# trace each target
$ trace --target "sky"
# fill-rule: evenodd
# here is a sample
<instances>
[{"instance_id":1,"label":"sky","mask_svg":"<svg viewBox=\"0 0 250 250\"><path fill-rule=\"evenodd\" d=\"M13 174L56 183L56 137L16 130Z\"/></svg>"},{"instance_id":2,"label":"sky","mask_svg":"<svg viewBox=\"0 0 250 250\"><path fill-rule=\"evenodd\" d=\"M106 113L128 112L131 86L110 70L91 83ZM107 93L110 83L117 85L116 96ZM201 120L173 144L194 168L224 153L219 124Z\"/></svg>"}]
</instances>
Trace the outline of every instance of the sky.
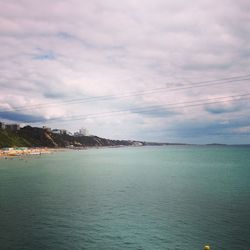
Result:
<instances>
[{"instance_id":1,"label":"sky","mask_svg":"<svg viewBox=\"0 0 250 250\"><path fill-rule=\"evenodd\" d=\"M178 0L174 1L166 0L53 0L0 0L0 120L7 122L40 127L44 125L54 128L64 128L73 132L83 127L88 129L91 134L113 139L128 139L165 142L250 144L250 0L208 0L190 1Z\"/></svg>"}]
</instances>

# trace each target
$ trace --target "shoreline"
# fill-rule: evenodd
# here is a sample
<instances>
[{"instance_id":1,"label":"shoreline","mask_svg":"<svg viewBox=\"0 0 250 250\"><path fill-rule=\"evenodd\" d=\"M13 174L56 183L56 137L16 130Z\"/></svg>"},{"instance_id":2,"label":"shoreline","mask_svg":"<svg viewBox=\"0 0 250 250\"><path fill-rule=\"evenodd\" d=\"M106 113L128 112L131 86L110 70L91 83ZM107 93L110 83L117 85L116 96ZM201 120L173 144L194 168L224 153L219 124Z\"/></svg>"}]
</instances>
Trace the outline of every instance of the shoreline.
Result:
<instances>
[{"instance_id":1,"label":"shoreline","mask_svg":"<svg viewBox=\"0 0 250 250\"><path fill-rule=\"evenodd\" d=\"M0 148L0 159L7 158L21 157L30 156L40 156L44 154L49 154L58 152L75 151L80 151L92 149L96 149L115 148L123 148L146 147L151 146L155 147L160 146L158 147L167 146L185 146L204 147L209 146L207 147L214 146L250 146L250 145L224 145L218 144L220 145L214 144L199 145L197 144L170 144L166 145L123 145L93 146L76 147L72 148L66 147L67 148L62 147L58 148L40 147L28 147L4 148Z\"/></svg>"},{"instance_id":2,"label":"shoreline","mask_svg":"<svg viewBox=\"0 0 250 250\"><path fill-rule=\"evenodd\" d=\"M54 152L58 152L68 150L64 148L49 148L45 147L33 148L24 148L20 147L22 148L14 148L0 149L0 159L5 158L17 157L24 156L40 156L44 154L50 154Z\"/></svg>"},{"instance_id":3,"label":"shoreline","mask_svg":"<svg viewBox=\"0 0 250 250\"><path fill-rule=\"evenodd\" d=\"M33 148L23 147L0 149L0 159L13 158L17 157L34 156L40 156L45 154L49 154L58 152L73 151L80 151L92 149L96 149L113 148L135 147L143 147L141 146L131 146L118 145L114 146L87 146L83 147L67 148L57 148L39 147Z\"/></svg>"}]
</instances>

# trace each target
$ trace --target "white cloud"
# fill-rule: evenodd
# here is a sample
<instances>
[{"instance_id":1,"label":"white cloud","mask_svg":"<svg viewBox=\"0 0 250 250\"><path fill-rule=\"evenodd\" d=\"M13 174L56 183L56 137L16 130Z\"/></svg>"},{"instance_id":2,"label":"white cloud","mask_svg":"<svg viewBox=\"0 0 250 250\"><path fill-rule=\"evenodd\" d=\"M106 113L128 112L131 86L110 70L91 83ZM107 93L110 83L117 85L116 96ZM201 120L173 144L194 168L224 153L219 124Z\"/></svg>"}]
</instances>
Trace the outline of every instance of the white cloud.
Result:
<instances>
[{"instance_id":1,"label":"white cloud","mask_svg":"<svg viewBox=\"0 0 250 250\"><path fill-rule=\"evenodd\" d=\"M249 32L250 6L249 1L199 1L131 0L125 1L109 0L105 1L95 0L82 1L78 0L35 1L29 0L0 1L0 40L1 44L0 65L0 108L47 103L72 99L106 95L119 95L137 91L142 91L169 86L180 86L184 84L239 75L249 74L250 58ZM66 104L22 111L30 115L37 115L48 118L72 116L121 110L131 107L143 107L155 105L169 108L179 114L166 116L161 119L143 114L125 114L121 116L105 116L89 120L66 122L65 126L70 129L76 129L84 124L95 134L112 137L112 133L117 137L143 137L143 131L171 129L193 119L217 123L218 116L214 114L207 114L203 107L183 109L168 106L169 103L186 102L200 99L213 98L218 96L235 95L250 91L248 82L241 81L228 84L203 87L171 92L167 90L148 95L117 99L112 101ZM246 115L247 102L235 109L229 105L231 110L239 115ZM227 119L228 114L224 113L221 118ZM225 108L226 104L220 104L220 108ZM54 122L56 127L62 124ZM153 132L150 138L154 140Z\"/></svg>"}]
</instances>

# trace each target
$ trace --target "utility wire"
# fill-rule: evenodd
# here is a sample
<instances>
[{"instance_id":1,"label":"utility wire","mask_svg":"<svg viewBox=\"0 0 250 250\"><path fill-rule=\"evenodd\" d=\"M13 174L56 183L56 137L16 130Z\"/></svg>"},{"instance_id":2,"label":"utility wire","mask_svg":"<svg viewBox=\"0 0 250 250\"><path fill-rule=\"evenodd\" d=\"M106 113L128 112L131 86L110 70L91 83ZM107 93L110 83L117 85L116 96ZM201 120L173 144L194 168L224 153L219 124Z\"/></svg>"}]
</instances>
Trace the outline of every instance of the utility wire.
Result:
<instances>
[{"instance_id":1,"label":"utility wire","mask_svg":"<svg viewBox=\"0 0 250 250\"><path fill-rule=\"evenodd\" d=\"M194 107L199 106L215 104L228 102L229 101L234 101L232 102L239 101L250 100L250 97L246 96L250 96L250 92L246 94L238 95L222 97L208 99L204 100L205 99L192 101L177 103L171 103L167 104L166 103L167 107L161 107L154 105L155 106L150 106L137 108L133 108L121 110L117 110L105 112L97 113L91 113L83 115L64 117L66 118L52 118L46 121L48 124L48 122L60 120L61 122L65 122L75 120L80 120L90 118L103 117L115 115L124 115L128 113L129 111L129 114L134 113L139 113L137 114L157 111L161 111L166 112L170 110L170 106L175 109L182 108ZM243 97L245 98L235 99L236 98L240 98L238 97ZM223 99L227 99L228 100L223 100ZM205 101L206 102L201 102L201 101ZM189 105L184 105L184 104L188 104ZM33 122L31 121L26 121L29 122Z\"/></svg>"},{"instance_id":2,"label":"utility wire","mask_svg":"<svg viewBox=\"0 0 250 250\"><path fill-rule=\"evenodd\" d=\"M192 83L185 86L173 88L174 87L169 87L157 88L146 91L141 92L137 91L131 92L127 94L117 95L107 95L92 97L77 99L73 99L59 102L47 103L25 106L17 106L10 110L9 109L1 110L0 113L10 111L16 112L18 111L31 110L39 108L39 109L48 107L61 105L68 104L73 104L90 102L103 101L108 101L118 99L138 96L149 95L158 93L162 93L162 91L170 90L168 91L171 92L201 87L218 85L225 84L242 81L246 81L250 80L250 75L246 75L244 76L238 76L227 78L225 78L214 80L205 81Z\"/></svg>"}]
</instances>

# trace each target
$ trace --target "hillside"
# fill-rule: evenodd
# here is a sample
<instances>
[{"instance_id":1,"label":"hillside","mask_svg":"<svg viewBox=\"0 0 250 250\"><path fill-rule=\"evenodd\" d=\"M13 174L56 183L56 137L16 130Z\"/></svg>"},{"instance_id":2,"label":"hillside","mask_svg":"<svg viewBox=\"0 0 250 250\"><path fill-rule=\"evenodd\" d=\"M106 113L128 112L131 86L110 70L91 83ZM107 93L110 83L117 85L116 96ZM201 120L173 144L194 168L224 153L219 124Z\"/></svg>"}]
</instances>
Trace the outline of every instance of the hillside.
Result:
<instances>
[{"instance_id":1,"label":"hillside","mask_svg":"<svg viewBox=\"0 0 250 250\"><path fill-rule=\"evenodd\" d=\"M72 136L65 134L63 135L59 134L55 134L51 132L47 132L47 131L41 128L32 127L27 125L26 127L22 128L18 131L12 132L8 130L0 130L0 147L66 147L72 145L75 147L94 146L115 146L122 145L126 146L138 144L139 143L134 141L120 140L111 140L94 136L84 136L78 137Z\"/></svg>"}]
</instances>

